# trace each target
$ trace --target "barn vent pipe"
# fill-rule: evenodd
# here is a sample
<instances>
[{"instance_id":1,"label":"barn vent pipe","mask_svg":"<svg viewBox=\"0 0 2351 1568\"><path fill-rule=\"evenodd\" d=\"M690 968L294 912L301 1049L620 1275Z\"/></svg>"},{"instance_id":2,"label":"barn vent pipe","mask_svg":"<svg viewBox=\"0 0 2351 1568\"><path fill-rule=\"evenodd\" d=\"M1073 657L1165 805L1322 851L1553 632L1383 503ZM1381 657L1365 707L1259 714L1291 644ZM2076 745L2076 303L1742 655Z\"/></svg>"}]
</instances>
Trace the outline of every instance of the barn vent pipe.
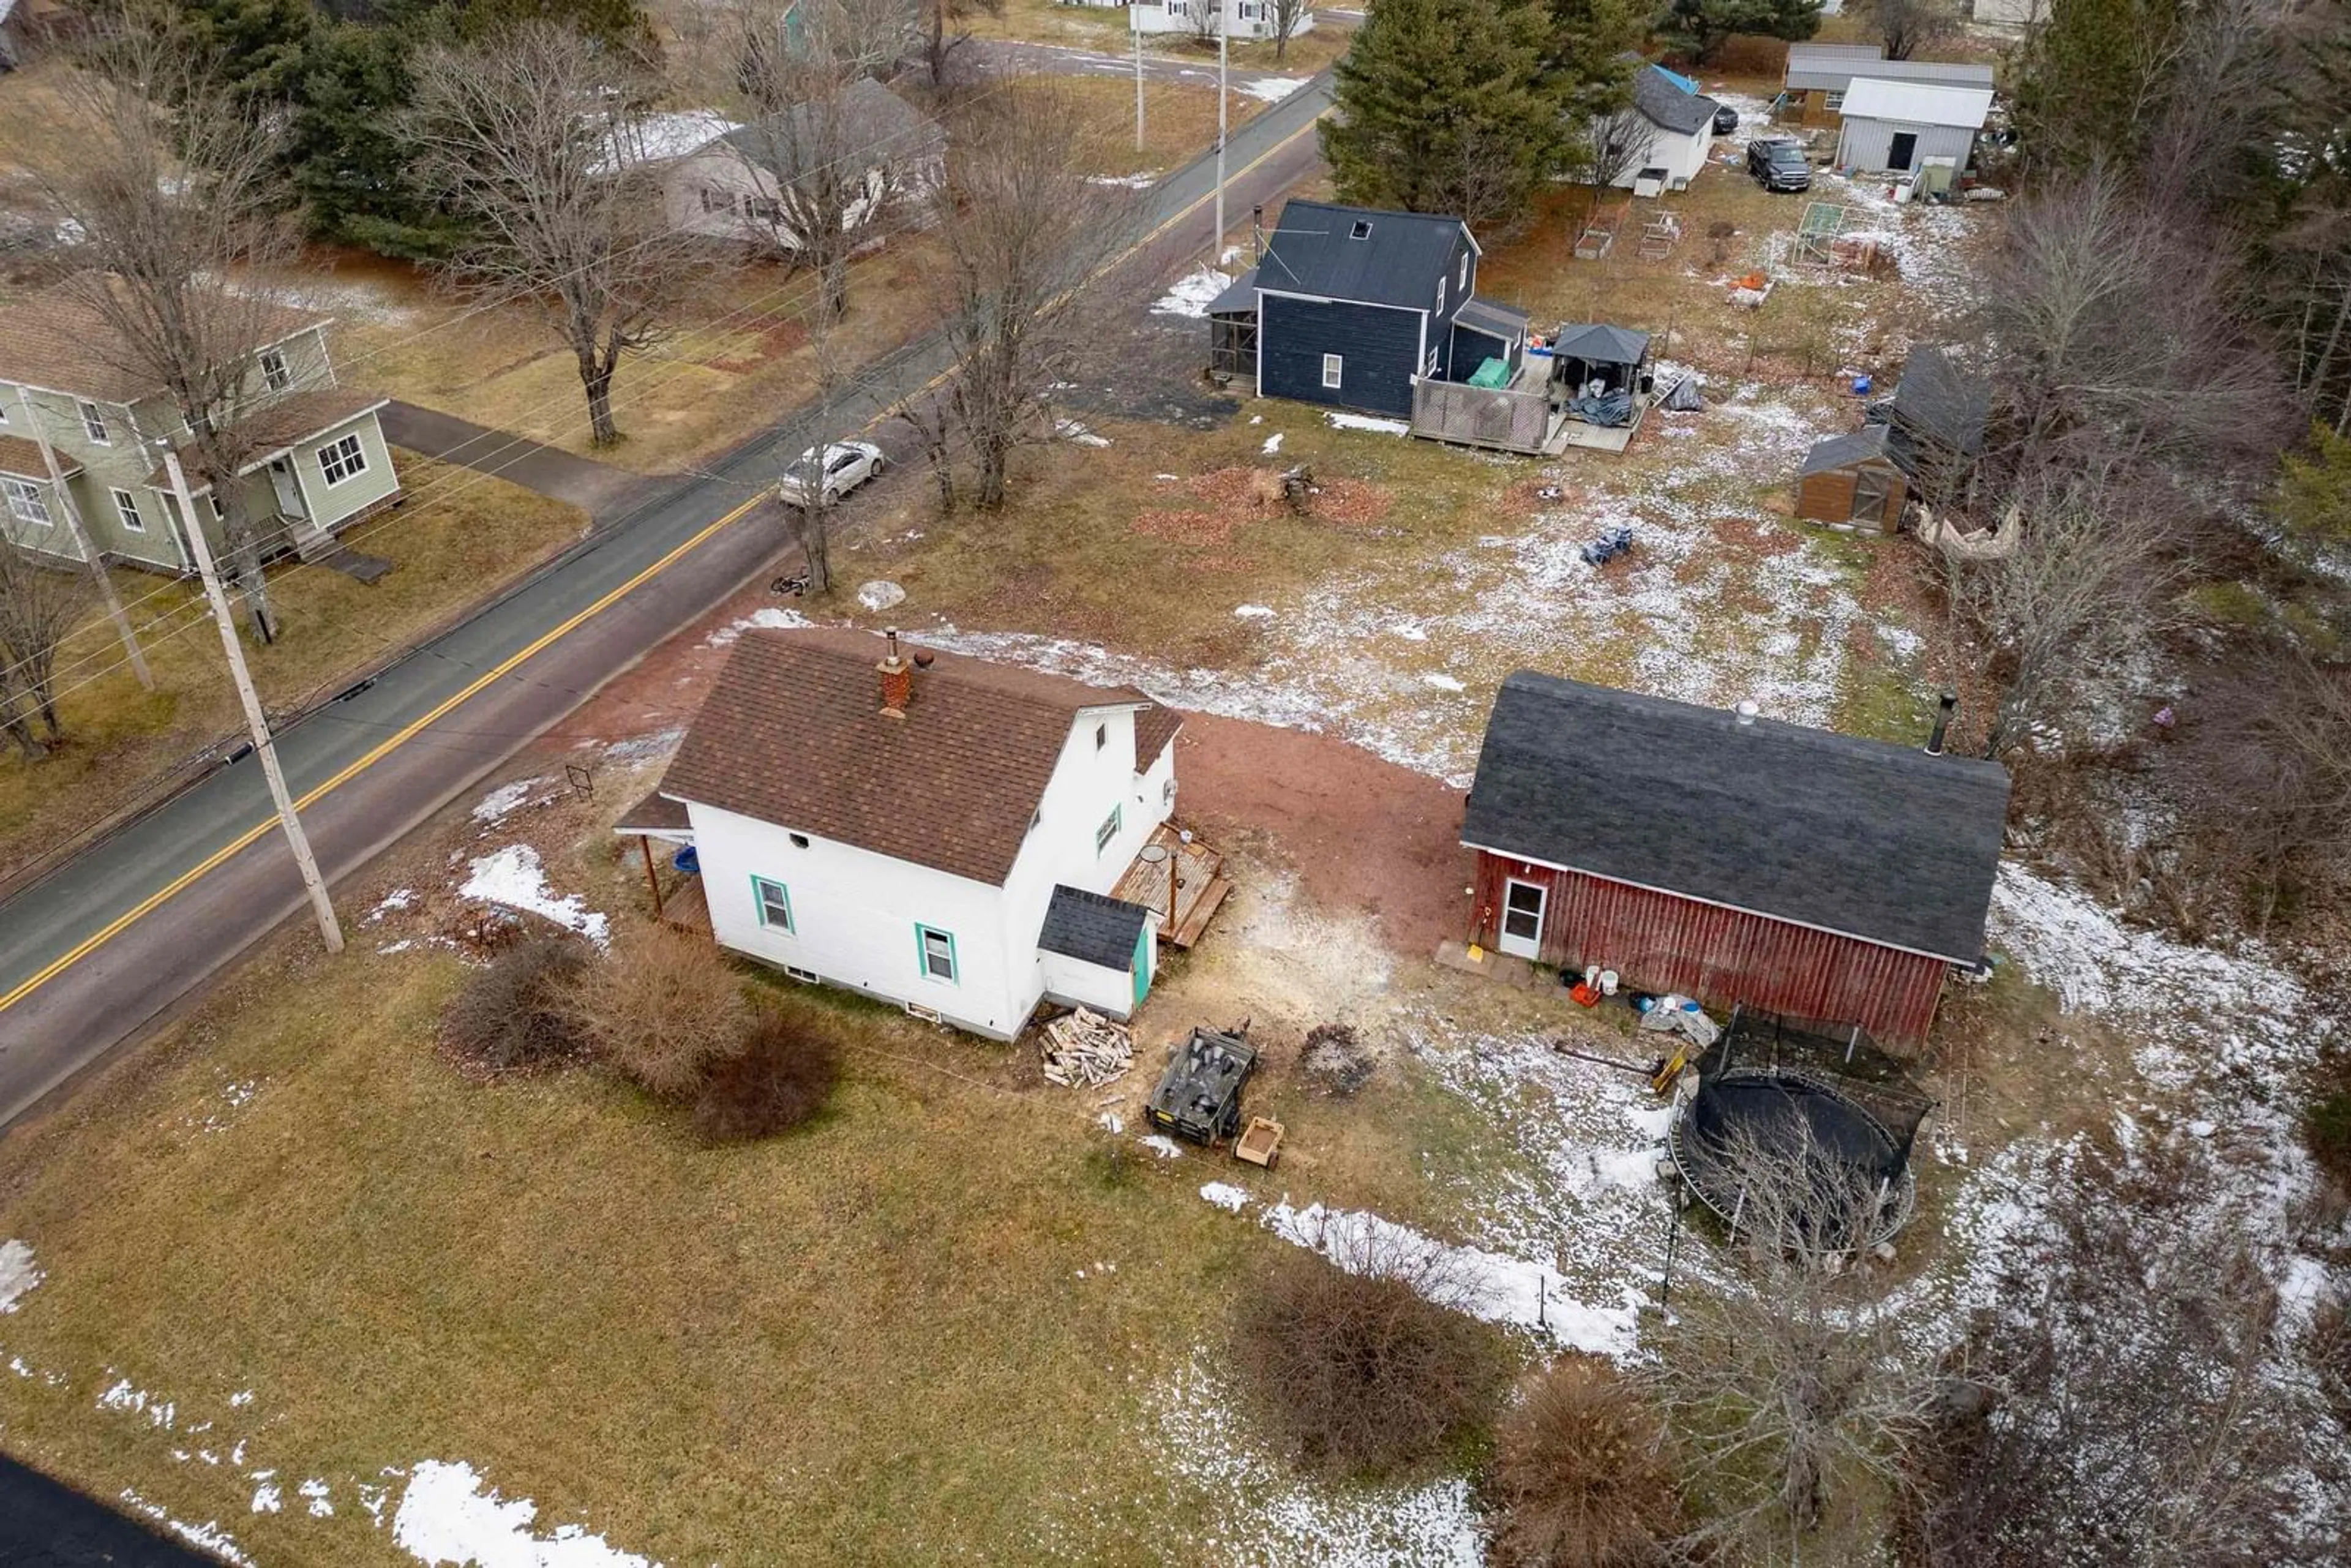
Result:
<instances>
[{"instance_id":1,"label":"barn vent pipe","mask_svg":"<svg viewBox=\"0 0 2351 1568\"><path fill-rule=\"evenodd\" d=\"M1734 711L1737 722L1741 727L1751 726L1760 713L1760 706L1751 699L1743 699L1735 705Z\"/></svg>"},{"instance_id":2,"label":"barn vent pipe","mask_svg":"<svg viewBox=\"0 0 2351 1568\"><path fill-rule=\"evenodd\" d=\"M1955 692L1947 689L1940 694L1938 714L1926 749L1928 755L1939 756L1944 754L1948 729L1954 716L1958 704L1958 697Z\"/></svg>"}]
</instances>

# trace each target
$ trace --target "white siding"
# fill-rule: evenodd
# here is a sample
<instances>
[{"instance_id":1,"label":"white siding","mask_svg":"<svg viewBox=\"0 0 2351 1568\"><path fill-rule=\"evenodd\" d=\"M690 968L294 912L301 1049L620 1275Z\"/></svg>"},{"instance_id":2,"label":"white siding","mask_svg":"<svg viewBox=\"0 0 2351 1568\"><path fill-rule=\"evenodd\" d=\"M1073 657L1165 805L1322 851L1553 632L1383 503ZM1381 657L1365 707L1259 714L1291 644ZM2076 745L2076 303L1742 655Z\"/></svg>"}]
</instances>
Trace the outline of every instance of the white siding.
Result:
<instances>
[{"instance_id":1,"label":"white siding","mask_svg":"<svg viewBox=\"0 0 2351 1568\"><path fill-rule=\"evenodd\" d=\"M1155 826L1170 815L1173 746L1136 774L1134 712L1125 706L1086 710L1073 723L1030 830L1001 889L808 833L806 848L791 841L795 829L690 801L687 806L715 936L726 947L890 1000L933 1009L958 1027L999 1040L1016 1034L1054 977L1083 989L1070 998L1124 1014L1132 1005L1131 979L1122 974L1107 991L1106 971L1040 955L1037 944L1052 889L1058 883L1108 894ZM916 932L918 924L953 934L959 974L952 985L925 975ZM782 884L789 893L794 928L789 932L762 924L753 877ZM1116 832L1098 848L1099 832L1115 809Z\"/></svg>"},{"instance_id":2,"label":"white siding","mask_svg":"<svg viewBox=\"0 0 2351 1568\"><path fill-rule=\"evenodd\" d=\"M1612 184L1617 188L1631 189L1644 168L1663 167L1668 171L1669 185L1689 183L1706 165L1713 139L1710 124L1686 134L1670 131L1644 120L1638 122L1648 132L1648 146Z\"/></svg>"},{"instance_id":3,"label":"white siding","mask_svg":"<svg viewBox=\"0 0 2351 1568\"><path fill-rule=\"evenodd\" d=\"M1915 172L1932 158L1955 159L1957 167L1964 171L1971 158L1974 131L1966 128L1854 117L1849 114L1843 120L1837 162L1841 168L1874 172L1886 171L1892 140L1897 132L1914 133L1918 140L1907 168Z\"/></svg>"},{"instance_id":4,"label":"white siding","mask_svg":"<svg viewBox=\"0 0 2351 1568\"><path fill-rule=\"evenodd\" d=\"M1218 0L1137 0L1128 7L1131 29L1147 35L1197 34L1195 17L1198 6L1214 6ZM1234 9L1228 37L1234 39L1259 40L1273 38L1278 21L1270 6L1257 0L1230 0ZM1311 31L1315 24L1311 10L1301 11L1290 35L1293 39ZM1215 23L1210 20L1208 37L1215 37Z\"/></svg>"},{"instance_id":5,"label":"white siding","mask_svg":"<svg viewBox=\"0 0 2351 1568\"><path fill-rule=\"evenodd\" d=\"M1123 970L1112 970L1057 954L1045 954L1041 956L1040 974L1044 993L1060 1001L1085 1007L1116 1019L1125 1019L1133 1013L1134 988L1132 977ZM1155 938L1143 944L1146 955L1155 947Z\"/></svg>"}]
</instances>

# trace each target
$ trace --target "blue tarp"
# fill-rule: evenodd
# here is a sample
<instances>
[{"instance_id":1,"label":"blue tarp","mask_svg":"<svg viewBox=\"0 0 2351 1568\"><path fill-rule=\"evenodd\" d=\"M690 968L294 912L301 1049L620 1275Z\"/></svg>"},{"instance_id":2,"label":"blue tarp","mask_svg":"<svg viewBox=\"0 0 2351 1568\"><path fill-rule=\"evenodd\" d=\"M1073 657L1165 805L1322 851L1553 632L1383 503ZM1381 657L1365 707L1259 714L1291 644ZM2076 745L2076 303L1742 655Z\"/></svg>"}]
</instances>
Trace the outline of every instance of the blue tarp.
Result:
<instances>
[{"instance_id":1,"label":"blue tarp","mask_svg":"<svg viewBox=\"0 0 2351 1568\"><path fill-rule=\"evenodd\" d=\"M1698 91L1695 81L1662 67L1654 67L1658 74L1671 82L1685 93L1695 94Z\"/></svg>"}]
</instances>

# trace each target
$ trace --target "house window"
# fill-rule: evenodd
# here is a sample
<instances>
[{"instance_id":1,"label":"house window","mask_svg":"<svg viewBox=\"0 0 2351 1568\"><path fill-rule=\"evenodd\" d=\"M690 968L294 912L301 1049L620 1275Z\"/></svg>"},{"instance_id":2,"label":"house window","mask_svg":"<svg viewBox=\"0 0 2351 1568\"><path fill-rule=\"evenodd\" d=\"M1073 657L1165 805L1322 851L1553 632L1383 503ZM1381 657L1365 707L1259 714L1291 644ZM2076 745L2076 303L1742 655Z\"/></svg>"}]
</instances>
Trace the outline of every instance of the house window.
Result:
<instances>
[{"instance_id":1,"label":"house window","mask_svg":"<svg viewBox=\"0 0 2351 1568\"><path fill-rule=\"evenodd\" d=\"M707 214L724 213L732 214L736 209L736 198L731 192L705 185L699 188L699 198L702 211Z\"/></svg>"},{"instance_id":2,"label":"house window","mask_svg":"<svg viewBox=\"0 0 2351 1568\"><path fill-rule=\"evenodd\" d=\"M1445 311L1447 288L1447 279L1440 277L1437 295L1436 312L1440 315Z\"/></svg>"},{"instance_id":3,"label":"house window","mask_svg":"<svg viewBox=\"0 0 2351 1568\"><path fill-rule=\"evenodd\" d=\"M270 391L283 391L290 384L291 377L289 367L282 351L274 349L264 350L259 357L259 365L266 386Z\"/></svg>"},{"instance_id":4,"label":"house window","mask_svg":"<svg viewBox=\"0 0 2351 1568\"><path fill-rule=\"evenodd\" d=\"M1096 838L1098 855L1104 852L1118 835L1123 826L1123 805L1114 805L1110 814L1098 829Z\"/></svg>"},{"instance_id":5,"label":"house window","mask_svg":"<svg viewBox=\"0 0 2351 1568\"><path fill-rule=\"evenodd\" d=\"M145 526L138 509L136 498L131 492L114 488L110 494L122 527L128 531L144 533Z\"/></svg>"},{"instance_id":6,"label":"house window","mask_svg":"<svg viewBox=\"0 0 2351 1568\"><path fill-rule=\"evenodd\" d=\"M1322 356L1322 384L1324 389L1336 390L1342 386L1343 355L1327 353Z\"/></svg>"},{"instance_id":7,"label":"house window","mask_svg":"<svg viewBox=\"0 0 2351 1568\"><path fill-rule=\"evenodd\" d=\"M810 847L810 840L807 835L797 832L792 832L788 835L790 843L796 848L805 850Z\"/></svg>"},{"instance_id":8,"label":"house window","mask_svg":"<svg viewBox=\"0 0 2351 1568\"><path fill-rule=\"evenodd\" d=\"M780 221L782 215L779 201L771 198L753 196L745 198L743 204L744 215L749 219L773 224Z\"/></svg>"},{"instance_id":9,"label":"house window","mask_svg":"<svg viewBox=\"0 0 2351 1568\"><path fill-rule=\"evenodd\" d=\"M1845 96L1843 91L1830 90L1825 93L1823 106L1826 110L1834 112L1840 111Z\"/></svg>"},{"instance_id":10,"label":"house window","mask_svg":"<svg viewBox=\"0 0 2351 1568\"><path fill-rule=\"evenodd\" d=\"M331 487L367 469L367 462L359 433L353 432L319 449L318 458L325 482Z\"/></svg>"},{"instance_id":11,"label":"house window","mask_svg":"<svg viewBox=\"0 0 2351 1568\"><path fill-rule=\"evenodd\" d=\"M1459 259L1457 282L1459 287L1466 293L1468 287L1468 279L1470 258L1466 251Z\"/></svg>"},{"instance_id":12,"label":"house window","mask_svg":"<svg viewBox=\"0 0 2351 1568\"><path fill-rule=\"evenodd\" d=\"M1106 747L1107 732L1106 724L1098 724L1094 738L1097 751L1102 750Z\"/></svg>"},{"instance_id":13,"label":"house window","mask_svg":"<svg viewBox=\"0 0 2351 1568\"><path fill-rule=\"evenodd\" d=\"M956 983L958 979L955 939L950 932L917 925L919 959L925 977L950 984Z\"/></svg>"},{"instance_id":14,"label":"house window","mask_svg":"<svg viewBox=\"0 0 2351 1568\"><path fill-rule=\"evenodd\" d=\"M1163 782L1163 807L1172 807L1176 795L1176 785L1173 777Z\"/></svg>"},{"instance_id":15,"label":"house window","mask_svg":"<svg viewBox=\"0 0 2351 1568\"><path fill-rule=\"evenodd\" d=\"M110 438L103 413L96 404L83 401L78 406L88 440L99 444L110 444Z\"/></svg>"},{"instance_id":16,"label":"house window","mask_svg":"<svg viewBox=\"0 0 2351 1568\"><path fill-rule=\"evenodd\" d=\"M779 929L789 934L796 934L788 889L785 884L755 875L751 879L761 926L772 929Z\"/></svg>"},{"instance_id":17,"label":"house window","mask_svg":"<svg viewBox=\"0 0 2351 1568\"><path fill-rule=\"evenodd\" d=\"M52 521L42 489L33 484L15 479L0 480L0 489L4 489L8 511L20 521L47 528Z\"/></svg>"}]
</instances>

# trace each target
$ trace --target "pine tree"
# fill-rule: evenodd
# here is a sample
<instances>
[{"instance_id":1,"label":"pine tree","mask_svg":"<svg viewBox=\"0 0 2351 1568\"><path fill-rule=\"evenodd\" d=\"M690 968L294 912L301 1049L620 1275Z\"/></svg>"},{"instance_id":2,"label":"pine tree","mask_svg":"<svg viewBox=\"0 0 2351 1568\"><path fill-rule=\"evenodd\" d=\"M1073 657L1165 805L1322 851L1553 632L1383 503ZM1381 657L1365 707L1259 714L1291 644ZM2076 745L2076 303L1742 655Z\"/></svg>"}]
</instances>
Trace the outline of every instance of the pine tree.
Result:
<instances>
[{"instance_id":1,"label":"pine tree","mask_svg":"<svg viewBox=\"0 0 2351 1568\"><path fill-rule=\"evenodd\" d=\"M2014 120L2027 156L2043 166L2080 168L2101 160L2128 160L2153 95L2158 91L2184 16L2181 0L2053 0L2046 21L2028 43L2013 99Z\"/></svg>"},{"instance_id":2,"label":"pine tree","mask_svg":"<svg viewBox=\"0 0 2351 1568\"><path fill-rule=\"evenodd\" d=\"M1476 227L1505 232L1521 218L1535 187L1559 171L1565 154L1562 94L1546 71L1552 19L1532 0L1381 0L1336 70L1336 118L1322 125L1322 145L1342 199L1364 204L1460 216Z\"/></svg>"},{"instance_id":3,"label":"pine tree","mask_svg":"<svg viewBox=\"0 0 2351 1568\"><path fill-rule=\"evenodd\" d=\"M1821 0L1671 0L1657 23L1660 35L1672 46L1702 64L1724 40L1733 34L1757 35L1795 41L1812 38L1818 30L1822 11Z\"/></svg>"}]
</instances>

